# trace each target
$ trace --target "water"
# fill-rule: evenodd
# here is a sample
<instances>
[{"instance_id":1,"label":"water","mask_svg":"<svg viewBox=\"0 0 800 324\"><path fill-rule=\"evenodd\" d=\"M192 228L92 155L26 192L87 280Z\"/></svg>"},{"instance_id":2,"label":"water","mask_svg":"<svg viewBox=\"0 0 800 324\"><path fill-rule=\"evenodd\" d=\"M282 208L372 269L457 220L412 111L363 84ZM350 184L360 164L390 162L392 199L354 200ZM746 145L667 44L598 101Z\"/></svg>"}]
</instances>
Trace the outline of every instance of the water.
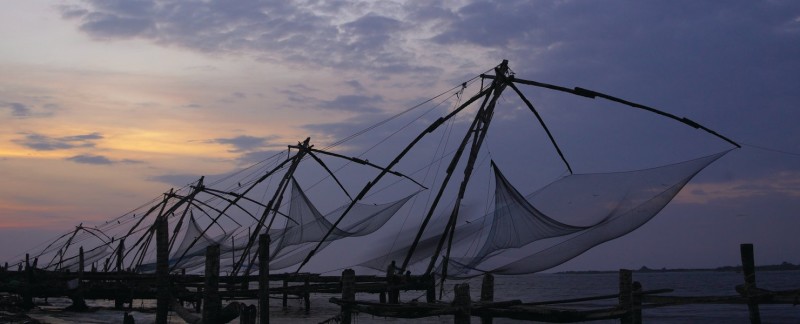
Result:
<instances>
[{"instance_id":1,"label":"water","mask_svg":"<svg viewBox=\"0 0 800 324\"><path fill-rule=\"evenodd\" d=\"M524 276L498 276L495 280L495 301L519 299L526 302L553 300L611 294L618 292L618 273L603 273L599 274L539 274ZM644 290L668 288L675 290L669 295L684 296L709 296L736 295L734 287L743 282L743 274L732 272L671 272L667 273L634 273L634 279L642 284ZM643 310L644 322L669 323L749 323L747 305L685 305ZM277 299L270 300L271 323L317 323L327 320L338 313L339 307L327 301L335 295L311 295L311 312L307 314L303 308L302 300L294 299L289 301L289 310L281 310L281 301ZM76 314L56 311L69 303L66 299L49 299L52 306L32 312L30 316L46 323L120 323L123 317L122 312L104 309L89 313ZM800 271L757 272L757 283L760 288L775 290L800 289ZM800 323L800 307L789 305L760 305L761 315L763 323ZM137 323L150 323L154 321L153 302L136 300L134 304L133 315ZM411 320L374 317L367 314L358 314L353 321L363 323L403 323ZM567 307L586 308L609 306L616 304L614 299L571 304ZM416 323L452 323L452 315L412 320ZM479 277L469 281L473 300L478 299L481 282ZM406 292L401 294L401 301L407 301L416 298L424 300L423 292ZM113 307L112 301L88 301L90 306ZM377 301L377 295L358 294L356 299ZM445 300L452 300L452 282L445 290ZM494 323L523 323L519 321L505 319L495 319ZM170 323L184 323L173 313L170 317ZM618 321L597 321L591 323L618 323Z\"/></svg>"}]
</instances>

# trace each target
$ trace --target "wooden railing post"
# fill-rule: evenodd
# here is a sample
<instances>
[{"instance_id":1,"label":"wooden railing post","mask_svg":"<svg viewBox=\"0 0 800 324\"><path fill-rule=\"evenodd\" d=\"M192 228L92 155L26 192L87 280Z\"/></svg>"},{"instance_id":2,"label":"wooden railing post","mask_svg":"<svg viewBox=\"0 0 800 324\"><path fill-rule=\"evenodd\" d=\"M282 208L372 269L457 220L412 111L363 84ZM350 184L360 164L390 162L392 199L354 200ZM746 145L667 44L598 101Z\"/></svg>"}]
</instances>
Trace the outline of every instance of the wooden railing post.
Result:
<instances>
[{"instance_id":1,"label":"wooden railing post","mask_svg":"<svg viewBox=\"0 0 800 324\"><path fill-rule=\"evenodd\" d=\"M305 311L307 315L310 311L310 284L309 280L310 275L306 274L304 278L304 283L303 296Z\"/></svg>"},{"instance_id":2,"label":"wooden railing post","mask_svg":"<svg viewBox=\"0 0 800 324\"><path fill-rule=\"evenodd\" d=\"M480 300L482 302L492 302L494 299L494 276L490 273L486 273L483 278L481 289L481 293ZM493 318L489 316L481 317L481 324L493 324Z\"/></svg>"},{"instance_id":3,"label":"wooden railing post","mask_svg":"<svg viewBox=\"0 0 800 324\"><path fill-rule=\"evenodd\" d=\"M220 245L211 245L206 248L205 279L204 286L202 319L204 324L210 324L215 323L221 309L221 300L219 294L219 273L220 251Z\"/></svg>"},{"instance_id":4,"label":"wooden railing post","mask_svg":"<svg viewBox=\"0 0 800 324\"><path fill-rule=\"evenodd\" d=\"M168 255L169 236L168 229L168 223L167 216L163 215L156 218L156 260L157 300L156 324L166 324L168 320L168 314L170 306L170 291Z\"/></svg>"},{"instance_id":5,"label":"wooden railing post","mask_svg":"<svg viewBox=\"0 0 800 324\"><path fill-rule=\"evenodd\" d=\"M351 305L347 304L347 302L351 302L355 300L355 274L354 270L350 269L345 269L342 273L341 277L342 291L342 299L345 303L342 304L341 309L341 324L351 324L352 320Z\"/></svg>"},{"instance_id":6,"label":"wooden railing post","mask_svg":"<svg viewBox=\"0 0 800 324\"><path fill-rule=\"evenodd\" d=\"M435 276L432 274L425 274L427 275L423 275L424 281L427 288L426 289L426 302L428 303L432 303L436 302L435 285Z\"/></svg>"},{"instance_id":7,"label":"wooden railing post","mask_svg":"<svg viewBox=\"0 0 800 324\"><path fill-rule=\"evenodd\" d=\"M30 262L30 258L28 253L26 253L25 260L25 272L26 278L25 287L23 291L23 308L30 309L34 307L33 299L32 294L32 286L34 279L33 269L31 267Z\"/></svg>"},{"instance_id":8,"label":"wooden railing post","mask_svg":"<svg viewBox=\"0 0 800 324\"><path fill-rule=\"evenodd\" d=\"M288 309L288 274L286 274L285 278L284 276L282 287L283 287L282 300L282 309L284 310Z\"/></svg>"},{"instance_id":9,"label":"wooden railing post","mask_svg":"<svg viewBox=\"0 0 800 324\"><path fill-rule=\"evenodd\" d=\"M258 304L259 322L261 324L269 324L269 293L268 289L269 285L269 250L270 238L268 234L261 234L259 237L259 292L258 296L259 300Z\"/></svg>"},{"instance_id":10,"label":"wooden railing post","mask_svg":"<svg viewBox=\"0 0 800 324\"><path fill-rule=\"evenodd\" d=\"M632 311L632 316L631 321L635 324L641 324L643 320L642 319L642 286L640 282L634 281L632 285L631 303Z\"/></svg>"},{"instance_id":11,"label":"wooden railing post","mask_svg":"<svg viewBox=\"0 0 800 324\"><path fill-rule=\"evenodd\" d=\"M124 271L123 266L123 258L125 249L124 238L119 240L117 251L116 260L116 270L118 276ZM125 302L123 285L122 281L118 280L116 281L117 288L115 292L115 304L114 309L120 310L124 308L124 302Z\"/></svg>"},{"instance_id":12,"label":"wooden railing post","mask_svg":"<svg viewBox=\"0 0 800 324\"><path fill-rule=\"evenodd\" d=\"M455 285L454 290L454 299L452 304L459 309L454 316L454 324L469 324L471 321L470 306L471 308L471 300L469 288L469 283L464 283Z\"/></svg>"},{"instance_id":13,"label":"wooden railing post","mask_svg":"<svg viewBox=\"0 0 800 324\"><path fill-rule=\"evenodd\" d=\"M619 305L620 309L629 311L624 316L620 318L620 322L624 324L628 324L632 323L631 309L632 285L632 271L625 269L619 269Z\"/></svg>"},{"instance_id":14,"label":"wooden railing post","mask_svg":"<svg viewBox=\"0 0 800 324\"><path fill-rule=\"evenodd\" d=\"M744 292L748 298L748 306L750 322L754 324L761 324L760 315L760 311L758 301L756 294L756 285L755 268L753 244L740 244L740 250L742 262L742 268L745 281Z\"/></svg>"}]
</instances>

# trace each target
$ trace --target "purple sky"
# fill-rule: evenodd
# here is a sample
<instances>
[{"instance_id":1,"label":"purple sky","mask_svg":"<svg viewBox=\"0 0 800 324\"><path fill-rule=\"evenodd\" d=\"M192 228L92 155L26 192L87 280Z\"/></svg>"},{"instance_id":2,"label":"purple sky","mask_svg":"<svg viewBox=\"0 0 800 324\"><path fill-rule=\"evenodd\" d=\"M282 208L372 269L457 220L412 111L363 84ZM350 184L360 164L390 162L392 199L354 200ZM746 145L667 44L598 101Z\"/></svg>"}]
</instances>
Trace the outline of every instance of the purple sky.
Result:
<instances>
[{"instance_id":1,"label":"purple sky","mask_svg":"<svg viewBox=\"0 0 800 324\"><path fill-rule=\"evenodd\" d=\"M507 58L517 77L568 86L579 86L638 102L696 121L744 145L705 170L655 219L629 235L603 244L557 269L614 269L622 267L705 267L739 263L738 243L755 243L757 263L800 262L795 247L800 246L800 86L800 2L789 0L755 1L443 1L103 1L28 1L9 4L0 14L0 174L0 261L15 258L20 252L79 224L97 223L125 213L174 186L181 186L201 175L220 174L242 168L308 136L321 148L481 73ZM526 88L577 172L614 171L674 162L727 150L726 143L694 129L654 115L621 106ZM493 144L524 135L543 136L535 130L523 134L515 130L530 115L507 95L509 109L496 117L509 127L498 127ZM507 164L524 163L513 149L496 144L491 154L507 153ZM340 150L354 155L366 149L367 141L355 141ZM396 154L401 146L387 147L386 155Z\"/></svg>"}]
</instances>

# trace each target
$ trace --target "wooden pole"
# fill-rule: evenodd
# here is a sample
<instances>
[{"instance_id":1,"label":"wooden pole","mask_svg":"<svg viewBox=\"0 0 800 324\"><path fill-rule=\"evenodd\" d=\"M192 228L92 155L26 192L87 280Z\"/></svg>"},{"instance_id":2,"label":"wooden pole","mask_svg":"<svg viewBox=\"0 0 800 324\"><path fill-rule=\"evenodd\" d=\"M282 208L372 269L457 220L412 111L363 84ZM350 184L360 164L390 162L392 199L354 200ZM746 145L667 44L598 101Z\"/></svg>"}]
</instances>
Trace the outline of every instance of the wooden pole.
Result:
<instances>
[{"instance_id":1,"label":"wooden pole","mask_svg":"<svg viewBox=\"0 0 800 324\"><path fill-rule=\"evenodd\" d=\"M342 289L342 300L346 302L350 302L355 301L355 274L354 270L350 269L345 269L342 273L341 277ZM341 324L351 324L352 320L351 305L344 303L341 307Z\"/></svg>"},{"instance_id":2,"label":"wooden pole","mask_svg":"<svg viewBox=\"0 0 800 324\"><path fill-rule=\"evenodd\" d=\"M156 324L166 324L168 320L168 314L170 306L169 276L168 253L169 236L168 231L168 221L166 215L162 215L156 218L156 263L157 297Z\"/></svg>"},{"instance_id":3,"label":"wooden pole","mask_svg":"<svg viewBox=\"0 0 800 324\"><path fill-rule=\"evenodd\" d=\"M288 276L285 276L283 280L283 286L282 284L283 289L282 300L282 309L284 310L288 309Z\"/></svg>"},{"instance_id":4,"label":"wooden pole","mask_svg":"<svg viewBox=\"0 0 800 324\"><path fill-rule=\"evenodd\" d=\"M620 309L626 310L630 311L627 314L620 318L620 322L624 324L628 324L632 323L632 317L630 312L631 308L632 278L632 271L625 269L619 269L619 305Z\"/></svg>"},{"instance_id":5,"label":"wooden pole","mask_svg":"<svg viewBox=\"0 0 800 324\"><path fill-rule=\"evenodd\" d=\"M427 274L423 275L424 280L427 287L426 292L426 302L428 303L432 303L436 302L435 285L435 278L433 274L431 273L432 274Z\"/></svg>"},{"instance_id":6,"label":"wooden pole","mask_svg":"<svg viewBox=\"0 0 800 324\"><path fill-rule=\"evenodd\" d=\"M219 294L219 273L220 251L220 245L209 245L206 250L205 277L203 305L202 316L204 324L210 324L215 323L218 315L221 309L221 300Z\"/></svg>"},{"instance_id":7,"label":"wooden pole","mask_svg":"<svg viewBox=\"0 0 800 324\"><path fill-rule=\"evenodd\" d=\"M304 288L303 293L304 305L306 314L310 313L310 287L309 276L311 275L306 274L304 280Z\"/></svg>"},{"instance_id":8,"label":"wooden pole","mask_svg":"<svg viewBox=\"0 0 800 324\"><path fill-rule=\"evenodd\" d=\"M454 324L469 324L471 320L470 312L471 300L469 288L469 283L464 283L455 285L454 290L455 296L453 302L453 306L460 308L454 316Z\"/></svg>"},{"instance_id":9,"label":"wooden pole","mask_svg":"<svg viewBox=\"0 0 800 324\"><path fill-rule=\"evenodd\" d=\"M85 269L85 259L84 250L82 246L79 249L79 260L78 269L77 288L73 298L72 299L72 305L69 307L74 310L83 311L87 310L88 308L84 299L83 288L83 281Z\"/></svg>"},{"instance_id":10,"label":"wooden pole","mask_svg":"<svg viewBox=\"0 0 800 324\"><path fill-rule=\"evenodd\" d=\"M26 284L25 286L23 296L23 309L30 309L34 307L32 295L32 284L34 279L33 270L30 265L29 258L29 254L26 252L25 261Z\"/></svg>"},{"instance_id":11,"label":"wooden pole","mask_svg":"<svg viewBox=\"0 0 800 324\"><path fill-rule=\"evenodd\" d=\"M259 324L269 324L269 293L268 289L269 285L269 250L270 238L268 234L261 234L259 237L259 306L258 304L259 320Z\"/></svg>"},{"instance_id":12,"label":"wooden pole","mask_svg":"<svg viewBox=\"0 0 800 324\"><path fill-rule=\"evenodd\" d=\"M486 273L483 278L481 289L481 293L480 300L482 302L492 302L494 299L494 276L490 273ZM493 318L489 316L481 317L481 324L493 324Z\"/></svg>"},{"instance_id":13,"label":"wooden pole","mask_svg":"<svg viewBox=\"0 0 800 324\"><path fill-rule=\"evenodd\" d=\"M748 298L748 306L750 322L754 324L761 324L760 316L760 312L757 298L755 293L756 291L756 285L755 268L753 244L740 244L740 250L742 262L742 266L745 282L744 292Z\"/></svg>"},{"instance_id":14,"label":"wooden pole","mask_svg":"<svg viewBox=\"0 0 800 324\"><path fill-rule=\"evenodd\" d=\"M127 299L125 294L126 290L121 280L117 280L117 289L115 295L115 304L114 308L120 310L124 308L124 303ZM124 271L124 264L123 260L125 251L125 239L121 238L118 244L116 260L116 270L119 275ZM131 305L132 307L132 300Z\"/></svg>"},{"instance_id":15,"label":"wooden pole","mask_svg":"<svg viewBox=\"0 0 800 324\"><path fill-rule=\"evenodd\" d=\"M642 286L640 282L634 281L632 285L632 293L631 297L632 311L632 316L631 321L635 324L641 324L643 320L642 317Z\"/></svg>"}]
</instances>

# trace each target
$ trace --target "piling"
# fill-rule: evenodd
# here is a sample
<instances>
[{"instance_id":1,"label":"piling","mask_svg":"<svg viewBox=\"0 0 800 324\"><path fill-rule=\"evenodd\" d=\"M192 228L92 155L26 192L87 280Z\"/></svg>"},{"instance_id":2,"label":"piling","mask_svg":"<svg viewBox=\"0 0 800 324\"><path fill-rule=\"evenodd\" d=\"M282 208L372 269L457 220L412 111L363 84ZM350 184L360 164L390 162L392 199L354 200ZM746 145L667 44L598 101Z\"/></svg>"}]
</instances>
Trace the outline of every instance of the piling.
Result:
<instances>
[{"instance_id":1,"label":"piling","mask_svg":"<svg viewBox=\"0 0 800 324\"><path fill-rule=\"evenodd\" d=\"M84 277L85 265L84 250L82 246L79 249L78 269L77 276L77 284L75 292L70 297L72 304L68 308L69 310L78 311L84 311L89 309L85 301L83 291L83 281Z\"/></svg>"},{"instance_id":2,"label":"piling","mask_svg":"<svg viewBox=\"0 0 800 324\"><path fill-rule=\"evenodd\" d=\"M632 285L631 305L632 309L631 320L634 324L641 324L643 320L642 317L642 286L640 282L634 281Z\"/></svg>"},{"instance_id":3,"label":"piling","mask_svg":"<svg viewBox=\"0 0 800 324\"><path fill-rule=\"evenodd\" d=\"M453 306L459 310L454 315L454 324L469 324L471 320L470 309L471 304L471 300L469 288L469 284L465 283L455 285L454 290L454 295Z\"/></svg>"},{"instance_id":4,"label":"piling","mask_svg":"<svg viewBox=\"0 0 800 324\"><path fill-rule=\"evenodd\" d=\"M117 274L121 274L124 270L123 265L123 260L125 249L124 238L119 240L118 246L116 252L116 268ZM115 295L115 304L114 309L120 310L124 308L125 296L125 291L123 287L122 281L118 280L117 283L117 287Z\"/></svg>"},{"instance_id":5,"label":"piling","mask_svg":"<svg viewBox=\"0 0 800 324\"><path fill-rule=\"evenodd\" d=\"M423 279L425 282L427 287L426 292L426 302L428 303L432 303L436 302L435 285L435 278L433 274L425 274L427 275L423 275Z\"/></svg>"},{"instance_id":6,"label":"piling","mask_svg":"<svg viewBox=\"0 0 800 324\"><path fill-rule=\"evenodd\" d=\"M742 262L742 268L745 282L744 291L748 299L748 307L750 322L753 324L761 324L760 316L760 312L758 303L758 299L756 295L756 285L755 268L753 244L740 244L740 250Z\"/></svg>"},{"instance_id":7,"label":"piling","mask_svg":"<svg viewBox=\"0 0 800 324\"><path fill-rule=\"evenodd\" d=\"M26 283L25 287L23 291L23 302L22 306L26 309L30 309L34 307L32 295L32 286L34 279L33 269L31 268L29 260L29 255L30 254L26 253L25 260L25 265Z\"/></svg>"},{"instance_id":8,"label":"piling","mask_svg":"<svg viewBox=\"0 0 800 324\"><path fill-rule=\"evenodd\" d=\"M168 223L166 215L156 218L156 263L157 297L156 324L166 324L168 320L168 314L170 306L170 284L169 279L168 248L169 244Z\"/></svg>"},{"instance_id":9,"label":"piling","mask_svg":"<svg viewBox=\"0 0 800 324\"><path fill-rule=\"evenodd\" d=\"M480 300L482 302L492 302L494 299L494 276L490 273L486 273L483 278L481 289L481 293ZM489 316L484 316L480 318L482 324L493 324L493 319Z\"/></svg>"},{"instance_id":10,"label":"piling","mask_svg":"<svg viewBox=\"0 0 800 324\"><path fill-rule=\"evenodd\" d=\"M342 291L342 300L346 302L350 302L355 301L355 274L354 270L350 269L345 269L342 273L341 277ZM351 305L343 303L341 307L341 324L351 324L352 320Z\"/></svg>"},{"instance_id":11,"label":"piling","mask_svg":"<svg viewBox=\"0 0 800 324\"><path fill-rule=\"evenodd\" d=\"M282 284L283 289L282 298L282 309L287 311L288 307L288 277L283 278L283 286Z\"/></svg>"},{"instance_id":12,"label":"piling","mask_svg":"<svg viewBox=\"0 0 800 324\"><path fill-rule=\"evenodd\" d=\"M304 278L304 287L303 292L304 308L307 315L310 311L310 287L309 276L307 273Z\"/></svg>"},{"instance_id":13,"label":"piling","mask_svg":"<svg viewBox=\"0 0 800 324\"><path fill-rule=\"evenodd\" d=\"M206 251L205 276L202 317L204 324L210 324L215 323L218 315L221 309L221 301L219 293L219 273L220 251L220 245L212 245L207 247Z\"/></svg>"},{"instance_id":14,"label":"piling","mask_svg":"<svg viewBox=\"0 0 800 324\"><path fill-rule=\"evenodd\" d=\"M259 300L258 304L259 324L269 324L269 289L268 291L269 283L269 250L270 238L268 234L261 234L259 237L259 292L258 296Z\"/></svg>"},{"instance_id":15,"label":"piling","mask_svg":"<svg viewBox=\"0 0 800 324\"><path fill-rule=\"evenodd\" d=\"M620 269L619 272L619 308L625 310L629 310L626 314L620 318L620 323L625 324L632 324L632 316L630 311L632 303L632 291L633 287L632 278L632 271L625 269Z\"/></svg>"}]
</instances>

